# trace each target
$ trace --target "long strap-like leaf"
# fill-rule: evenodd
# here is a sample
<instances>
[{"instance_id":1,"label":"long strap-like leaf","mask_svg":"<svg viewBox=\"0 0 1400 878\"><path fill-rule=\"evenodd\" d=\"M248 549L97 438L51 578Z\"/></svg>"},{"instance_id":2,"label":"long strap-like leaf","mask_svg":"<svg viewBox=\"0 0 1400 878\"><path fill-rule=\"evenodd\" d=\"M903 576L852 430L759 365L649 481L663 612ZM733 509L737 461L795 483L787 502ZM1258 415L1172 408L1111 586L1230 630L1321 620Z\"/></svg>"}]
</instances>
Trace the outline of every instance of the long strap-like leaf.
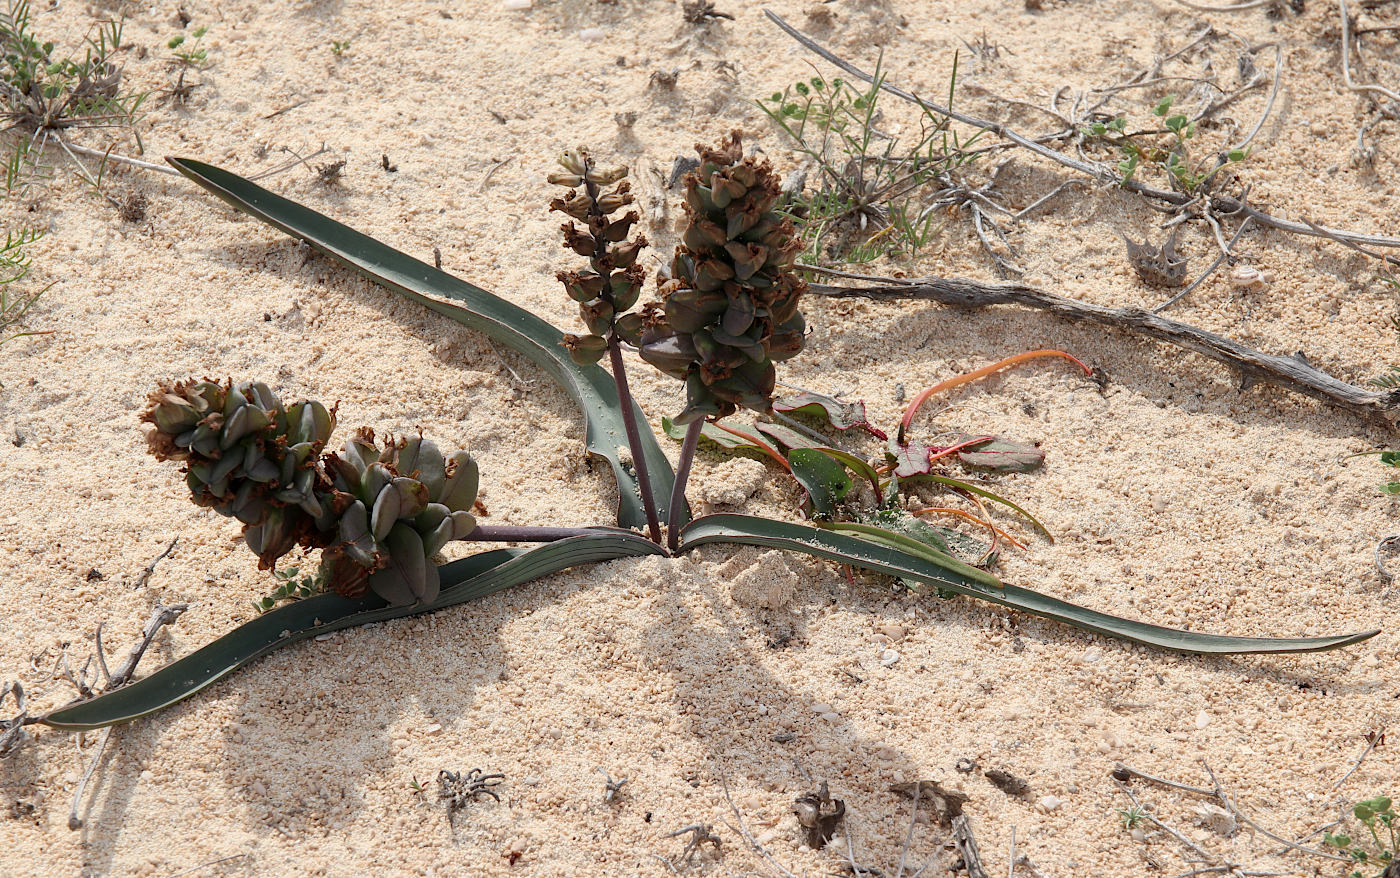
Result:
<instances>
[{"instance_id":1,"label":"long strap-like leaf","mask_svg":"<svg viewBox=\"0 0 1400 878\"><path fill-rule=\"evenodd\" d=\"M897 577L925 582L945 589L1039 615L1094 632L1176 651L1213 654L1310 652L1329 650L1351 645L1377 635L1378 630L1333 637L1289 638L1233 637L1177 630L1125 619L1081 607L1011 584L996 589L888 546L803 525L735 514L716 514L695 519L682 533L682 552L706 543L729 542L792 550Z\"/></svg>"},{"instance_id":2,"label":"long strap-like leaf","mask_svg":"<svg viewBox=\"0 0 1400 878\"><path fill-rule=\"evenodd\" d=\"M426 264L307 207L277 195L236 174L202 162L180 158L166 158L178 171L232 206L296 238L410 300L483 333L527 357L557 382L579 404L586 420L587 450L609 460L619 489L618 525L627 528L642 528L647 524L635 476L618 453L628 444L616 387L611 377L598 366L582 367L574 363L561 343L562 331L540 318L476 286ZM669 519L668 504L674 478L673 470L649 429L641 431L643 451L662 522ZM646 425L645 416L634 406L639 424ZM432 296L455 300L462 305L440 301Z\"/></svg>"},{"instance_id":3,"label":"long strap-like leaf","mask_svg":"<svg viewBox=\"0 0 1400 878\"><path fill-rule=\"evenodd\" d=\"M379 621L425 613L469 601L575 566L620 558L664 553L658 546L639 536L617 530L559 540L529 549L510 548L483 552L441 567L443 587L437 600L427 604L391 608L374 595L355 600L328 593L298 601L257 617L202 648L125 687L51 712L42 721L53 727L76 730L93 729L127 722L182 701L264 654L315 635Z\"/></svg>"}]
</instances>

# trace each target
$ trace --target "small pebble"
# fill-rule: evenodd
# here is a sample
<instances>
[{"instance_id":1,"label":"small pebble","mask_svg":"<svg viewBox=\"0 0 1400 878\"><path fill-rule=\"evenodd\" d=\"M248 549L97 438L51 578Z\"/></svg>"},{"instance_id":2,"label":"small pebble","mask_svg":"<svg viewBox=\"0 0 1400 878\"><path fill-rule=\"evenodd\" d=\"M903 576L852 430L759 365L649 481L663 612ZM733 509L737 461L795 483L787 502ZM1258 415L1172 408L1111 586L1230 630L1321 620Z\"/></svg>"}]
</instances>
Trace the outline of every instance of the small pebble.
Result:
<instances>
[{"instance_id":1,"label":"small pebble","mask_svg":"<svg viewBox=\"0 0 1400 878\"><path fill-rule=\"evenodd\" d=\"M829 711L821 714L821 718L830 722L834 722L840 719L839 714L833 711Z\"/></svg>"},{"instance_id":2,"label":"small pebble","mask_svg":"<svg viewBox=\"0 0 1400 878\"><path fill-rule=\"evenodd\" d=\"M599 28L594 28L590 27L580 31L578 35L581 40L585 42L595 42L604 39L604 31Z\"/></svg>"},{"instance_id":3,"label":"small pebble","mask_svg":"<svg viewBox=\"0 0 1400 878\"><path fill-rule=\"evenodd\" d=\"M880 659L880 664L885 667L890 667L897 663L901 657L900 653L892 649L887 649L882 652Z\"/></svg>"},{"instance_id":4,"label":"small pebble","mask_svg":"<svg viewBox=\"0 0 1400 878\"><path fill-rule=\"evenodd\" d=\"M443 731L443 727L439 724L435 723L427 726L422 730L422 733L427 736L431 736L439 734Z\"/></svg>"},{"instance_id":5,"label":"small pebble","mask_svg":"<svg viewBox=\"0 0 1400 878\"><path fill-rule=\"evenodd\" d=\"M527 10L532 8L532 0L503 0L502 5L503 9L509 11Z\"/></svg>"},{"instance_id":6,"label":"small pebble","mask_svg":"<svg viewBox=\"0 0 1400 878\"><path fill-rule=\"evenodd\" d=\"M1048 813L1059 809L1063 804L1062 800L1053 795L1048 795L1041 798L1038 803L1040 809Z\"/></svg>"},{"instance_id":7,"label":"small pebble","mask_svg":"<svg viewBox=\"0 0 1400 878\"><path fill-rule=\"evenodd\" d=\"M880 633L894 641L902 640L906 635L907 631L904 626L896 623L887 623L882 625L879 628Z\"/></svg>"},{"instance_id":8,"label":"small pebble","mask_svg":"<svg viewBox=\"0 0 1400 878\"><path fill-rule=\"evenodd\" d=\"M1195 719L1195 725L1198 730L1203 730L1209 726L1212 720L1212 717L1204 711L1198 713Z\"/></svg>"},{"instance_id":9,"label":"small pebble","mask_svg":"<svg viewBox=\"0 0 1400 878\"><path fill-rule=\"evenodd\" d=\"M1103 655L1102 651L1097 647L1089 647L1083 654L1081 658L1082 663L1093 664L1098 662L1102 659Z\"/></svg>"},{"instance_id":10,"label":"small pebble","mask_svg":"<svg viewBox=\"0 0 1400 878\"><path fill-rule=\"evenodd\" d=\"M824 703L814 703L811 708L813 712L817 714L823 714L834 711L831 706Z\"/></svg>"}]
</instances>

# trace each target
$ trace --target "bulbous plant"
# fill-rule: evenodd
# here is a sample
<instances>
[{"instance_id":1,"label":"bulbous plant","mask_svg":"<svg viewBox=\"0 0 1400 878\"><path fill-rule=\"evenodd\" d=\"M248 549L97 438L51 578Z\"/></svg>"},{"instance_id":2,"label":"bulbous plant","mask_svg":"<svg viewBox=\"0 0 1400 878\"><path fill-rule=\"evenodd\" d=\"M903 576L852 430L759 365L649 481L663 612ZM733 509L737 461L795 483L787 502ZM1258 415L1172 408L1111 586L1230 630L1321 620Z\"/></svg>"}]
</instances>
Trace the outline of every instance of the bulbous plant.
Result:
<instances>
[{"instance_id":1,"label":"bulbous plant","mask_svg":"<svg viewBox=\"0 0 1400 878\"><path fill-rule=\"evenodd\" d=\"M285 406L266 384L192 380L156 390L142 419L155 426L148 434L149 448L158 459L182 461L193 502L242 521L244 541L259 557L259 568L270 569L293 548L324 549L317 583L346 597L358 597L370 590L395 606L435 600L440 586L437 565L430 560L450 541L464 539L478 528L471 512L477 496L478 470L470 455L462 450L445 457L434 443L421 437L387 438L379 448L371 430L360 428L337 455L323 450L335 426L335 412L312 400Z\"/></svg>"},{"instance_id":2,"label":"bulbous plant","mask_svg":"<svg viewBox=\"0 0 1400 878\"><path fill-rule=\"evenodd\" d=\"M568 152L556 181L576 190L554 204L576 221L565 226L566 245L589 259L588 269L560 276L582 308L589 335L571 337L513 304L217 167L186 159L170 160L179 171L235 207L340 260L387 288L501 342L531 360L580 404L588 448L611 462L618 486L618 528L482 526L471 516L477 483L476 467L464 451L445 456L421 436L377 442L368 430L360 430L336 453L325 452L336 414L313 401L284 406L266 385L190 381L157 390L144 417L155 426L149 443L159 458L184 461L192 500L243 522L246 541L267 568L295 546L321 550L321 587L342 594L317 594L274 609L150 676L28 720L77 731L126 722L176 703L271 650L320 633L450 607L581 564L659 554L658 509L646 484L646 462L661 481L671 472L653 433L640 431L620 359L623 341L636 346L649 363L686 382L686 442L668 509L672 554L711 544L742 544L792 551L1021 610L1096 632L1172 650L1206 653L1298 652L1337 649L1379 633L1297 638L1239 637L1180 631L1108 615L1001 581L988 571L972 570L929 540L862 523L838 532L809 524L727 513L702 516L682 528L684 481L700 431L708 420L744 407L765 413L773 408L774 363L795 354L804 343L798 300L805 287L791 272L798 244L793 227L774 212L778 184L767 164L744 158L737 133L715 149L700 148L702 163L686 183L688 224L657 302L633 314L641 286L640 237L628 240L636 213L612 216L630 202L622 170L597 170L584 152ZM835 449L814 449L798 441L787 455L796 475L801 452L867 477L878 495L882 480L867 461ZM542 544L477 552L437 569L430 557L453 538ZM845 470L827 477L817 472L808 489L836 496ZM302 583L284 585L278 596L304 598ZM605 351L612 361L612 381L595 365ZM623 466L623 423L634 467ZM633 532L649 523L652 540Z\"/></svg>"}]
</instances>

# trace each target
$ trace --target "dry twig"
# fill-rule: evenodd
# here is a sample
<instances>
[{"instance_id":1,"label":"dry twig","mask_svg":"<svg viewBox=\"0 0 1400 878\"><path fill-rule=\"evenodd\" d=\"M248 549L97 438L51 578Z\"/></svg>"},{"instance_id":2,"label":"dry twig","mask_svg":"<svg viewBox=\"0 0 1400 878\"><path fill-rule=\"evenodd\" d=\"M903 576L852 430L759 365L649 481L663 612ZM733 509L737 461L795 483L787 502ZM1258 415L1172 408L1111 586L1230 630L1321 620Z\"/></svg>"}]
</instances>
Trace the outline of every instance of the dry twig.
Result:
<instances>
[{"instance_id":1,"label":"dry twig","mask_svg":"<svg viewBox=\"0 0 1400 878\"><path fill-rule=\"evenodd\" d=\"M1064 297L1018 283L988 284L962 278L933 278L896 279L841 272L803 264L802 269L874 283L879 286L861 287L812 284L811 293L834 297L860 297L878 300L917 299L968 309L1013 305L1046 311L1072 323L1091 323L1128 330L1182 347L1228 365L1240 373L1245 387L1257 381L1278 386L1388 425L1400 416L1400 391L1375 391L1348 384L1313 367L1300 352L1290 356L1265 354L1218 335L1139 308L1111 308Z\"/></svg>"}]
</instances>

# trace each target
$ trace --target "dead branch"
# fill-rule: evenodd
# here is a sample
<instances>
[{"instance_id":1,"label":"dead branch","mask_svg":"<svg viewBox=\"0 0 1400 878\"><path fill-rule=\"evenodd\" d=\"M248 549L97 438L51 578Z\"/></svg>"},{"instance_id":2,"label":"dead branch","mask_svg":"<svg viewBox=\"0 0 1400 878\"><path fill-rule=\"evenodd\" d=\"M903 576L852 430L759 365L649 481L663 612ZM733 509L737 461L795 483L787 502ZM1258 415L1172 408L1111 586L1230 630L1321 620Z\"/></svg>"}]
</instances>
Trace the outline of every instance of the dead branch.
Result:
<instances>
[{"instance_id":1,"label":"dead branch","mask_svg":"<svg viewBox=\"0 0 1400 878\"><path fill-rule=\"evenodd\" d=\"M140 588L145 586L158 563L167 557L174 548L178 542L178 537L172 539L169 545L147 565L137 582L135 588Z\"/></svg>"},{"instance_id":2,"label":"dead branch","mask_svg":"<svg viewBox=\"0 0 1400 878\"><path fill-rule=\"evenodd\" d=\"M840 272L805 265L801 268L880 285L863 287L811 284L813 294L835 297L860 297L878 300L915 299L968 309L1013 305L1046 311L1069 322L1098 324L1139 333L1195 352L1233 367L1242 375L1242 389L1255 382L1272 384L1391 426L1400 416L1400 391L1371 391L1339 380L1313 367L1300 351L1291 356L1268 355L1208 331L1163 317L1144 308L1112 308L1072 299L1017 283L989 284L963 278L934 278L895 279Z\"/></svg>"},{"instance_id":3,"label":"dead branch","mask_svg":"<svg viewBox=\"0 0 1400 878\"><path fill-rule=\"evenodd\" d=\"M158 605L152 612L143 629L142 638L133 648L116 672L109 677L103 691L111 692L127 684L152 641L165 625L173 624L188 607L185 603L171 606ZM70 830L79 830L83 825L83 820L78 814L87 784L102 758L114 727L108 726L104 730L93 755L75 788L71 802L68 824ZM173 540L171 546L147 568L147 576L155 564L175 545ZM101 643L99 638L98 645L100 664L105 670L105 659L101 652ZM82 694L87 687L75 681L74 684ZM89 697L93 694L88 690Z\"/></svg>"},{"instance_id":4,"label":"dead branch","mask_svg":"<svg viewBox=\"0 0 1400 878\"><path fill-rule=\"evenodd\" d=\"M953 818L952 826L954 842L962 858L968 878L989 878L981 859L977 844L973 835L969 818L964 813Z\"/></svg>"}]
</instances>

